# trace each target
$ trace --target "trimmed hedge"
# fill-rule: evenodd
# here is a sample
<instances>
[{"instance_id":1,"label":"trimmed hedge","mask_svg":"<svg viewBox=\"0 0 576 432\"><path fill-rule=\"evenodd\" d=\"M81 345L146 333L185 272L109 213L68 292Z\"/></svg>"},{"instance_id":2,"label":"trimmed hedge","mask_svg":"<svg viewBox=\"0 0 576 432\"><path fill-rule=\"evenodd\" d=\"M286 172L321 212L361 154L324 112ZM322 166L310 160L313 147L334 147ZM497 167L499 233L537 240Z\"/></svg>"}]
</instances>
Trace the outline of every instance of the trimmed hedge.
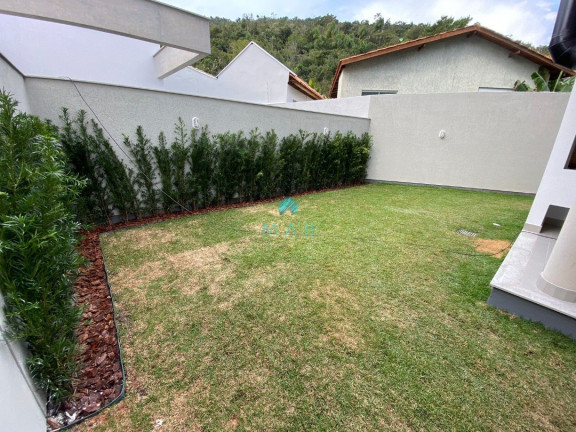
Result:
<instances>
[{"instance_id":1,"label":"trimmed hedge","mask_svg":"<svg viewBox=\"0 0 576 432\"><path fill-rule=\"evenodd\" d=\"M159 136L155 146L139 125L134 138L124 135L124 145L133 164L128 165L120 159L98 125L93 121L87 122L85 112L80 110L72 120L65 108L61 117L64 123L62 130L62 141L75 171L89 182L81 197L78 213L91 222L111 221L111 214L115 210L123 220L186 208L190 209L285 196L296 193L362 183L365 178L371 143L370 135L357 136L351 133L328 135L303 132L280 138L272 131L262 133L255 129L247 135L241 132L211 135L207 128L190 131L180 117L175 125L173 141L169 145L163 132Z\"/></svg>"}]
</instances>

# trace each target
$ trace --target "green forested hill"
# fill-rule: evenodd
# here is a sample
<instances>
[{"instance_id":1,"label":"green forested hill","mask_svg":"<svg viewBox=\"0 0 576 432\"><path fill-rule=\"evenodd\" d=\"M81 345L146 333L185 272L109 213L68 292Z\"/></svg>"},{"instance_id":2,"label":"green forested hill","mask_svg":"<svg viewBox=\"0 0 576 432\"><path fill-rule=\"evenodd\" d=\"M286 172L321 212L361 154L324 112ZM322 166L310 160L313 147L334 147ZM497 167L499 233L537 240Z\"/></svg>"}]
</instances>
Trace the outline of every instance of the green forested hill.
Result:
<instances>
[{"instance_id":1,"label":"green forested hill","mask_svg":"<svg viewBox=\"0 0 576 432\"><path fill-rule=\"evenodd\" d=\"M211 18L211 34L212 54L194 66L216 76L252 39L323 94L327 96L339 59L362 53L375 49L465 26L471 21L470 17L455 19L451 17L443 17L433 24L419 24L400 22L393 23L380 17L371 24L367 21L341 22L334 16L328 15L321 17L304 19L294 18L257 17L247 16L234 21L221 18Z\"/></svg>"}]
</instances>

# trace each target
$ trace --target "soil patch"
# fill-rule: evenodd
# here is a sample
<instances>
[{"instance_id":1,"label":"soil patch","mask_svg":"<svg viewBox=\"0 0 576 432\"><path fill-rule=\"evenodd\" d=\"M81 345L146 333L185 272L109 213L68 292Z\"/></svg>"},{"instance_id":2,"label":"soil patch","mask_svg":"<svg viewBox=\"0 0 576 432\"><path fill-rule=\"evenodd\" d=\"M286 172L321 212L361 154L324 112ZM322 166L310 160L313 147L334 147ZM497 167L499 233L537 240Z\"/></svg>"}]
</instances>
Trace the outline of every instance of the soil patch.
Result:
<instances>
[{"instance_id":1,"label":"soil patch","mask_svg":"<svg viewBox=\"0 0 576 432\"><path fill-rule=\"evenodd\" d=\"M511 242L504 240L497 240L477 238L478 239L474 239L475 248L478 252L485 253L498 258L502 258L512 246Z\"/></svg>"}]
</instances>

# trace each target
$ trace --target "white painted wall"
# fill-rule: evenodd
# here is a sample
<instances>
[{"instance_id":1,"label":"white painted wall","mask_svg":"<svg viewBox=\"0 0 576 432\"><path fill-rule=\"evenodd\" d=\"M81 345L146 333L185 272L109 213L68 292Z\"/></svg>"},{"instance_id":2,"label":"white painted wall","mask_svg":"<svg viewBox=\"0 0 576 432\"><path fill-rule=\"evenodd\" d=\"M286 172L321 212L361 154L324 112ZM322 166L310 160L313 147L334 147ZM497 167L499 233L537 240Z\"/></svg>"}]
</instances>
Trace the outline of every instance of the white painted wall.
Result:
<instances>
[{"instance_id":1,"label":"white painted wall","mask_svg":"<svg viewBox=\"0 0 576 432\"><path fill-rule=\"evenodd\" d=\"M315 100L305 94L296 89L291 86L288 86L287 91L287 96L286 101L289 103L305 101L312 101Z\"/></svg>"},{"instance_id":2,"label":"white painted wall","mask_svg":"<svg viewBox=\"0 0 576 432\"><path fill-rule=\"evenodd\" d=\"M296 133L301 129L311 132L322 132L326 126L332 131L352 132L359 134L367 132L371 121L366 119L303 111L264 105L137 89L89 83L79 83L78 87L82 94L117 141L122 144L122 133L133 135L138 125L142 125L147 135L155 142L160 131L164 131L170 140L175 123L180 116L190 128L194 117L198 117L200 126L208 125L210 131L214 133L242 131L247 132L257 127L262 133L273 129L280 136ZM75 112L81 109L89 111L71 82L65 80L34 78L28 77L26 81L30 104L31 113L43 118L48 118L59 124L60 108L64 106Z\"/></svg>"},{"instance_id":3,"label":"white painted wall","mask_svg":"<svg viewBox=\"0 0 576 432\"><path fill-rule=\"evenodd\" d=\"M371 96L370 113L371 124L370 131L375 141L368 167L368 180L416 183L526 193L535 193L539 185L559 127L569 95L555 93L461 93L455 94L401 95ZM446 131L445 139L438 138L441 129Z\"/></svg>"},{"instance_id":4,"label":"white painted wall","mask_svg":"<svg viewBox=\"0 0 576 432\"><path fill-rule=\"evenodd\" d=\"M365 97L359 96L357 97L351 97L343 99L339 98L335 99L316 100L312 101L292 103L276 104L278 106L315 112L319 112L342 115L368 118L369 115L370 97Z\"/></svg>"},{"instance_id":5,"label":"white painted wall","mask_svg":"<svg viewBox=\"0 0 576 432\"><path fill-rule=\"evenodd\" d=\"M576 200L576 170L565 169L572 148L576 139L576 91L573 90L568 103L558 134L551 134L555 139L555 143L546 166L544 174L526 222L525 229L534 232L540 232L544 219L550 205L571 208Z\"/></svg>"},{"instance_id":6,"label":"white painted wall","mask_svg":"<svg viewBox=\"0 0 576 432\"><path fill-rule=\"evenodd\" d=\"M288 101L288 83L289 69L252 41L229 65L219 73L218 78L224 87L235 89L235 94L242 95L238 97L234 96L232 99L250 102L271 103Z\"/></svg>"},{"instance_id":7,"label":"white painted wall","mask_svg":"<svg viewBox=\"0 0 576 432\"><path fill-rule=\"evenodd\" d=\"M0 54L0 90L3 89L11 93L18 102L19 102L18 109L25 112L29 109L27 93L26 93L24 77L4 58Z\"/></svg>"},{"instance_id":8,"label":"white painted wall","mask_svg":"<svg viewBox=\"0 0 576 432\"><path fill-rule=\"evenodd\" d=\"M193 68L187 68L165 79L162 90L179 93L215 98L248 102L268 104L292 100L293 95L289 95L289 89L293 90L288 84L289 69L252 41L244 50L215 77ZM306 96L298 92L300 98L305 98ZM150 88L142 86L135 87Z\"/></svg>"},{"instance_id":9,"label":"white painted wall","mask_svg":"<svg viewBox=\"0 0 576 432\"><path fill-rule=\"evenodd\" d=\"M309 98L288 86L289 69L253 42L216 77L211 76L191 67L184 68L164 79L157 78L153 57L160 47L156 44L88 29L32 19L0 14L0 52L26 76L32 76L56 78L69 77L75 80L126 86L132 87L267 104L295 100L294 91L300 95L298 100Z\"/></svg>"},{"instance_id":10,"label":"white painted wall","mask_svg":"<svg viewBox=\"0 0 576 432\"><path fill-rule=\"evenodd\" d=\"M156 78L152 56L159 49L159 45L102 32L60 24L0 14L0 52L9 60L26 76L71 77L72 79L156 88L162 88L162 81Z\"/></svg>"},{"instance_id":11,"label":"white painted wall","mask_svg":"<svg viewBox=\"0 0 576 432\"><path fill-rule=\"evenodd\" d=\"M33 383L27 372L25 362L26 354L21 344L14 341L7 341L3 334L6 329L3 310L4 302L0 294L0 417L0 430L7 432L35 431L42 432L46 430L46 402L43 396L35 390Z\"/></svg>"},{"instance_id":12,"label":"white painted wall","mask_svg":"<svg viewBox=\"0 0 576 432\"><path fill-rule=\"evenodd\" d=\"M343 70L339 81L338 98L360 96L363 90L397 90L399 94L450 93L461 92L477 92L479 87L512 88L517 79L531 81L530 74L538 69L538 65L518 56L509 57L509 51L478 36L467 37L463 35L427 44L419 51L416 47L347 65Z\"/></svg>"}]
</instances>

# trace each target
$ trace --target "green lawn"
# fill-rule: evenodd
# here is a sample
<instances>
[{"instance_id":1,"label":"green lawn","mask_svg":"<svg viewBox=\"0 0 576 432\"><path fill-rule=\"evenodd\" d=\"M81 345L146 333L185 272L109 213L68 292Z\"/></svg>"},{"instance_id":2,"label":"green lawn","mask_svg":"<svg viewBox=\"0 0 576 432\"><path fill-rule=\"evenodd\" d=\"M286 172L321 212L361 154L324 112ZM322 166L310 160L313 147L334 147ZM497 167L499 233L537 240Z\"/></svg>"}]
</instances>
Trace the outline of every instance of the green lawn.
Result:
<instances>
[{"instance_id":1,"label":"green lawn","mask_svg":"<svg viewBox=\"0 0 576 432\"><path fill-rule=\"evenodd\" d=\"M184 218L102 236L102 245L119 316L119 328L128 377L126 400L83 425L97 430L152 431L157 420L163 420L158 430L193 431L251 430L256 431L337 431L402 430L459 431L494 430L576 430L576 343L562 335L487 306L489 283L503 259L477 252L473 239L456 233L459 228L478 233L478 238L511 242L519 234L532 201L528 197L434 188L376 184L295 198L299 205L298 213L279 215L277 203ZM262 227L277 222L278 236L262 235ZM305 236L305 223L313 224L316 236ZM291 222L298 235L283 236Z\"/></svg>"}]
</instances>

